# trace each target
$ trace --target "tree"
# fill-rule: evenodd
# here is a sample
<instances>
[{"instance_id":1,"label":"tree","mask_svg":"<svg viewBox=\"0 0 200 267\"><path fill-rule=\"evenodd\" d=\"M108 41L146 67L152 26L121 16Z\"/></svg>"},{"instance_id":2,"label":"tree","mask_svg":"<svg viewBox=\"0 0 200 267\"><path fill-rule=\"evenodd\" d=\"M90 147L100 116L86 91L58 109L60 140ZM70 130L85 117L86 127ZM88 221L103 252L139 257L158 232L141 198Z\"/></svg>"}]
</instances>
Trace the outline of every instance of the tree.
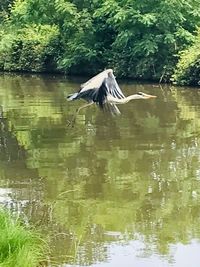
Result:
<instances>
[{"instance_id":1,"label":"tree","mask_svg":"<svg viewBox=\"0 0 200 267\"><path fill-rule=\"evenodd\" d=\"M154 0L150 1L130 0L104 0L106 1L86 0L83 1L75 0L68 1L64 0L52 0L47 6L45 0L15 0L11 5L9 18L2 26L7 29L1 35L1 42L5 43L11 33L15 32L17 36L15 39L18 40L19 32L25 28L38 27L56 27L58 32L53 43L49 44L49 48L52 52L50 61L50 66L54 66L57 71L80 74L90 74L95 73L106 67L113 67L119 76L141 79L150 79L164 81L168 81L173 73L179 57L179 52L191 45L196 34L196 28L200 23L200 7L197 0ZM0 46L0 63L4 53L1 53L1 44ZM11 64L12 66L10 70L16 70L16 66ZM8 50L8 54L12 53L12 49ZM0 67L5 69L2 63Z\"/></svg>"},{"instance_id":2,"label":"tree","mask_svg":"<svg viewBox=\"0 0 200 267\"><path fill-rule=\"evenodd\" d=\"M180 58L177 65L174 75L172 76L172 80L175 84L179 84L183 85L185 84L196 85L194 86L200 85L200 28L198 31L197 37L195 38L195 42L188 48L180 53Z\"/></svg>"},{"instance_id":3,"label":"tree","mask_svg":"<svg viewBox=\"0 0 200 267\"><path fill-rule=\"evenodd\" d=\"M125 0L123 1L107 0L97 12L98 16L107 16L107 24L111 25L117 33L114 41L112 44L113 59L112 61L119 73L123 76L146 79L158 79L162 76L168 79L172 72L174 64L177 60L175 56L182 49L192 42L193 38L193 33L197 24L199 23L199 14L195 11L198 10L197 1L174 1L176 0L167 1L163 0L143 1L138 0L134 1Z\"/></svg>"}]
</instances>

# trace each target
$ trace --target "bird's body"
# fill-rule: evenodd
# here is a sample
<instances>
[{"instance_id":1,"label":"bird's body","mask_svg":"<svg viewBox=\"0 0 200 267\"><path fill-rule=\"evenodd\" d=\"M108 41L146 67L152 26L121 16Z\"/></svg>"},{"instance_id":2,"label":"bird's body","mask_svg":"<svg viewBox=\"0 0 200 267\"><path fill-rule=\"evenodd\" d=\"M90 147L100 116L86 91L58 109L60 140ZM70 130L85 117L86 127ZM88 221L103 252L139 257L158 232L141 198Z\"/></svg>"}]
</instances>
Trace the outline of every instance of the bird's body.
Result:
<instances>
[{"instance_id":1,"label":"bird's body","mask_svg":"<svg viewBox=\"0 0 200 267\"><path fill-rule=\"evenodd\" d=\"M90 103L94 103L98 104L101 108L103 108L108 104L112 105L117 111L119 109L114 105L119 104L123 104L135 99L143 99L154 98L157 96L150 95L140 92L136 94L125 97L125 96L121 90L113 74L113 70L111 69L107 69L92 78L85 83L81 85L80 90L76 93L72 94L67 97L69 101L79 99L83 99L89 102Z\"/></svg>"},{"instance_id":2,"label":"bird's body","mask_svg":"<svg viewBox=\"0 0 200 267\"><path fill-rule=\"evenodd\" d=\"M73 100L82 98L89 102L93 102L99 104L100 107L104 107L103 106L107 101L107 95L111 95L116 98L120 99L125 97L118 85L113 74L113 70L112 72L111 68L100 73L89 80L86 83L82 84L80 90L76 93L72 95L68 96L68 100Z\"/></svg>"}]
</instances>

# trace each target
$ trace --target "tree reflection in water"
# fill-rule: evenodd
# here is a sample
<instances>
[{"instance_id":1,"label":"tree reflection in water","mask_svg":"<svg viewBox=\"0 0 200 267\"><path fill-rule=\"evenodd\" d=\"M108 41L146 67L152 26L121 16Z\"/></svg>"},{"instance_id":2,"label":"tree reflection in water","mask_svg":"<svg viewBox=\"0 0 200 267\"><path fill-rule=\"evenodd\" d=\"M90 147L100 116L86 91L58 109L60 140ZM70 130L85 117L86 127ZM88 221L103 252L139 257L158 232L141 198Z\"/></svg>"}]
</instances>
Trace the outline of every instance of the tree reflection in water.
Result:
<instances>
[{"instance_id":1,"label":"tree reflection in water","mask_svg":"<svg viewBox=\"0 0 200 267\"><path fill-rule=\"evenodd\" d=\"M197 99L199 92L195 90L165 87L161 89L151 84L122 84L123 90L128 94L143 90L159 96L155 101L141 101L121 106L121 116L116 118L104 114L94 106L79 113L74 128L69 128L66 123L79 103L68 105L64 97L72 87L76 88L77 84L62 77L23 75L1 75L0 80L0 103L1 107L0 126L0 156L1 160L0 183L0 201L14 211L19 212L27 222L31 222L40 227L51 237L52 260L61 263L73 263L79 265L90 265L96 262L109 262L111 246L140 241L143 245L142 252L137 259L159 254L170 261L173 257L171 245L188 244L195 239L199 240L200 206L200 173L199 169L200 157L200 142L198 137L200 132L200 111Z\"/></svg>"}]
</instances>

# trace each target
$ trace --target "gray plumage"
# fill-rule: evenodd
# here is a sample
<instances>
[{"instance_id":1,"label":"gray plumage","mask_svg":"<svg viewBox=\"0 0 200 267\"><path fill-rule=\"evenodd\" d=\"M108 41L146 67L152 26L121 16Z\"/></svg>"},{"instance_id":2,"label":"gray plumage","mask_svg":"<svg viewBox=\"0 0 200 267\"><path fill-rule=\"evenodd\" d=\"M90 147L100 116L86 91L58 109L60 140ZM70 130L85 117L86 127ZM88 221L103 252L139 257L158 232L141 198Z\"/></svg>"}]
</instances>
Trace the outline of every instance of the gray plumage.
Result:
<instances>
[{"instance_id":1,"label":"gray plumage","mask_svg":"<svg viewBox=\"0 0 200 267\"><path fill-rule=\"evenodd\" d=\"M92 78L83 84L81 86L79 91L67 97L68 101L74 100L82 98L90 103L94 103L98 104L100 108L103 108L108 109L113 111L113 113L118 114L120 113L116 105L117 104L123 104L135 99L144 99L155 98L156 96L146 94L142 92L136 93L136 94L125 97L120 88L113 74L113 70L111 69L107 69Z\"/></svg>"},{"instance_id":2,"label":"gray plumage","mask_svg":"<svg viewBox=\"0 0 200 267\"><path fill-rule=\"evenodd\" d=\"M80 89L78 92L68 96L67 98L69 101L78 99L82 98L89 102L93 102L97 104L102 108L103 106L107 101L107 96L109 95L115 98L121 99L125 97L120 88L113 74L113 70L111 68L100 73L89 80L85 83L81 85Z\"/></svg>"}]
</instances>

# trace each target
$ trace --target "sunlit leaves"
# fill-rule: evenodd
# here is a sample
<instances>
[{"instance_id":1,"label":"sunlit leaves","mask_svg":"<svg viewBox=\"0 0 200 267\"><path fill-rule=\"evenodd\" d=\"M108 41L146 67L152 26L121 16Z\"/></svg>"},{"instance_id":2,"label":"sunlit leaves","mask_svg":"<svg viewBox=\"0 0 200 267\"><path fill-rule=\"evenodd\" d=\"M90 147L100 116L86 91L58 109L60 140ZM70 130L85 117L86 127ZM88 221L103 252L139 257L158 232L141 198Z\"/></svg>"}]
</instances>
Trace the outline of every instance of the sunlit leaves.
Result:
<instances>
[{"instance_id":1,"label":"sunlit leaves","mask_svg":"<svg viewBox=\"0 0 200 267\"><path fill-rule=\"evenodd\" d=\"M117 11L120 11L118 3L116 0L105 0L107 1L103 1L102 5L96 10L95 9L94 16L95 17L101 17L110 16L108 17L115 15ZM119 16L120 18L120 15Z\"/></svg>"},{"instance_id":2,"label":"sunlit leaves","mask_svg":"<svg viewBox=\"0 0 200 267\"><path fill-rule=\"evenodd\" d=\"M200 67L200 29L194 43L191 47L187 49L182 51L180 54L180 59L177 65L177 67L175 73L172 78L172 79L175 83L184 84L188 84L199 85L200 81L200 71L199 73Z\"/></svg>"},{"instance_id":3,"label":"sunlit leaves","mask_svg":"<svg viewBox=\"0 0 200 267\"><path fill-rule=\"evenodd\" d=\"M18 30L17 35L9 34L5 35L1 37L0 44L0 51L2 68L5 70L13 70L36 71L40 71L45 70L45 63L49 56L55 55L55 51L52 49L57 45L53 43L58 38L59 32L57 26L43 25L37 25L33 24Z\"/></svg>"},{"instance_id":4,"label":"sunlit leaves","mask_svg":"<svg viewBox=\"0 0 200 267\"><path fill-rule=\"evenodd\" d=\"M55 0L55 10L61 14L67 14L74 15L76 11L77 11L75 6L71 3L64 0Z\"/></svg>"},{"instance_id":5,"label":"sunlit leaves","mask_svg":"<svg viewBox=\"0 0 200 267\"><path fill-rule=\"evenodd\" d=\"M142 15L141 16L139 19L140 22L145 25L148 26L154 25L157 20L156 15L157 14L152 14L151 13Z\"/></svg>"},{"instance_id":6,"label":"sunlit leaves","mask_svg":"<svg viewBox=\"0 0 200 267\"><path fill-rule=\"evenodd\" d=\"M53 0L46 4L46 0L15 0L10 9L10 15L6 15L7 34L14 28L20 29L32 25L57 25L60 34L55 42L57 43L57 49L52 48L48 48L56 53L51 59L51 65L57 66L57 70L74 73L93 73L103 69L102 68L110 66L116 70L118 75L134 78L140 78L162 80L168 80L174 70L178 57L178 52L182 50L192 43L196 28L200 23L200 8L197 0L172 0L168 1L162 0L143 1L137 0L133 1L127 0L108 0L104 1L88 0L81 1L77 0ZM86 68L82 68L83 64ZM13 64L12 68L15 69Z\"/></svg>"},{"instance_id":7,"label":"sunlit leaves","mask_svg":"<svg viewBox=\"0 0 200 267\"><path fill-rule=\"evenodd\" d=\"M11 10L11 18L12 22L16 25L23 25L25 23L27 16L28 3L27 1L17 0L13 3Z\"/></svg>"},{"instance_id":8,"label":"sunlit leaves","mask_svg":"<svg viewBox=\"0 0 200 267\"><path fill-rule=\"evenodd\" d=\"M167 66L168 72L170 67L173 72L174 60L175 62L174 54L192 41L192 30L195 31L195 22L198 22L197 17L193 17L189 20L188 20L195 5L195 2L186 3L185 1L152 1L150 4L145 1L141 2L137 1L132 2L128 1L124 1L125 6L122 6L115 11L115 15L109 18L109 21L118 32L117 36L112 46L117 53L114 59L114 64L120 63L125 69L123 61L127 63L128 69L124 72L127 74L131 70L131 76L139 77L142 75L153 78L159 77ZM146 63L146 57L149 57L149 62L153 62L147 68ZM141 72L138 72L138 66L140 65ZM152 73L152 65L156 66ZM120 0L116 2L120 4ZM120 72L122 75L122 70ZM127 58L129 59L128 63Z\"/></svg>"}]
</instances>

